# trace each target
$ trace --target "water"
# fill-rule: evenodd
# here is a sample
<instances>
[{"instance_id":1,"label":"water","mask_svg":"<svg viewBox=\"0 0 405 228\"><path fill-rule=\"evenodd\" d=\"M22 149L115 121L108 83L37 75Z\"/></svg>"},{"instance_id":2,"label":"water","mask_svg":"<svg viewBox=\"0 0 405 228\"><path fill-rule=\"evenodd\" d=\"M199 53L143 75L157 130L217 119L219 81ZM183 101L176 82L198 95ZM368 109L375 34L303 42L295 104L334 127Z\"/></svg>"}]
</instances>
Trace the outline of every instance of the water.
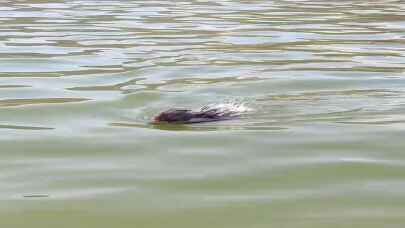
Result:
<instances>
[{"instance_id":1,"label":"water","mask_svg":"<svg viewBox=\"0 0 405 228\"><path fill-rule=\"evenodd\" d=\"M404 175L405 97L405 3L401 1L378 0L374 1L202 1L43 1L0 1L0 223L1 227L193 227L333 227L401 227L405 225ZM240 103L251 110L236 120L194 125L149 125L151 118L159 112L172 107L198 108L211 103L219 104Z\"/></svg>"}]
</instances>

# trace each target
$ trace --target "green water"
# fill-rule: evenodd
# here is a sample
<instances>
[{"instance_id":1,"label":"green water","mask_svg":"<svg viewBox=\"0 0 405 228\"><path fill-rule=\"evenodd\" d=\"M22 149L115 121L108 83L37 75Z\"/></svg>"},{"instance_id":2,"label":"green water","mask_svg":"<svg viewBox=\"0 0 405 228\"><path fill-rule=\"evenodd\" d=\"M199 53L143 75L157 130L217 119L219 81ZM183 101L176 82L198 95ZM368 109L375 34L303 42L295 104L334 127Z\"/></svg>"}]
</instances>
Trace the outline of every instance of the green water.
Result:
<instances>
[{"instance_id":1,"label":"green water","mask_svg":"<svg viewBox=\"0 0 405 228\"><path fill-rule=\"evenodd\" d=\"M0 1L0 228L34 228L57 227L61 228L118 227L228 228L273 227L280 228L405 227L405 3L401 1L378 0L374 1L228 1L224 0L164 1L57 1ZM170 107L198 108L208 103L242 103L253 110L236 120L184 126L154 126L147 123L155 114Z\"/></svg>"}]
</instances>

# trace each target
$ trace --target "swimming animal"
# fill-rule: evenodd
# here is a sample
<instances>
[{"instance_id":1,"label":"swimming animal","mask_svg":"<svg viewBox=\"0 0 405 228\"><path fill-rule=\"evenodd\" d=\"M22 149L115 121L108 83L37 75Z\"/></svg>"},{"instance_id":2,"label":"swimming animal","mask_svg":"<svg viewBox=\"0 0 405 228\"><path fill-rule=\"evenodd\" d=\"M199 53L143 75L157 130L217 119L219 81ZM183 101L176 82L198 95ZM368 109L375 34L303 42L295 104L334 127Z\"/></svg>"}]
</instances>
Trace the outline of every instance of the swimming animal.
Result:
<instances>
[{"instance_id":1,"label":"swimming animal","mask_svg":"<svg viewBox=\"0 0 405 228\"><path fill-rule=\"evenodd\" d=\"M239 116L238 112L226 109L217 108L208 106L203 106L199 111L193 111L189 109L170 109L161 113L155 117L153 123L159 123L163 122L170 123L176 123L185 124L200 123L217 121L228 120L233 119Z\"/></svg>"}]
</instances>

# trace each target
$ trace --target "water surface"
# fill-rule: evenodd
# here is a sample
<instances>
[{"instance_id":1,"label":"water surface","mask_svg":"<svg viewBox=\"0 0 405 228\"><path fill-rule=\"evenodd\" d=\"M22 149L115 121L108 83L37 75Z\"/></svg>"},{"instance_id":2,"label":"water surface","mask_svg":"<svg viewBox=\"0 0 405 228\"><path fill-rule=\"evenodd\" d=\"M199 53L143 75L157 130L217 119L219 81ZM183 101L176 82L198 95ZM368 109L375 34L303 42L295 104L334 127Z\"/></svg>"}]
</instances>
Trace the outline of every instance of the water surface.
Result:
<instances>
[{"instance_id":1,"label":"water surface","mask_svg":"<svg viewBox=\"0 0 405 228\"><path fill-rule=\"evenodd\" d=\"M219 227L309 227L401 227L405 225L404 175L405 97L405 3L401 1L380 0L372 1L225 1L96 1L90 0L68 1L0 1L0 227ZM185 126L153 126L148 123L155 114L171 107L198 108L208 103L244 103L253 110L237 120Z\"/></svg>"}]
</instances>

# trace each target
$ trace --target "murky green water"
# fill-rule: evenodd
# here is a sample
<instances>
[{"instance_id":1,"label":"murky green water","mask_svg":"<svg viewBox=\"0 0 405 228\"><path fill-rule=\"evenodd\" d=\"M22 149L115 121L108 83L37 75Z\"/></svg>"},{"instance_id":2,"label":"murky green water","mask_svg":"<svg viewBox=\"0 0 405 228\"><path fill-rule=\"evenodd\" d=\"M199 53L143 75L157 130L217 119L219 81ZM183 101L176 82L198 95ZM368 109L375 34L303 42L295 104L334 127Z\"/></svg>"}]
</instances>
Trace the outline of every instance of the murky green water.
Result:
<instances>
[{"instance_id":1,"label":"murky green water","mask_svg":"<svg viewBox=\"0 0 405 228\"><path fill-rule=\"evenodd\" d=\"M378 0L374 1L202 1L54 1L0 1L0 226L9 228L78 227L129 227L213 227L218 228L289 227L403 227L405 223L405 80L405 3L401 1ZM147 123L156 113L170 107L196 108L207 103L241 102L253 110L237 120L188 126L152 126Z\"/></svg>"}]
</instances>

